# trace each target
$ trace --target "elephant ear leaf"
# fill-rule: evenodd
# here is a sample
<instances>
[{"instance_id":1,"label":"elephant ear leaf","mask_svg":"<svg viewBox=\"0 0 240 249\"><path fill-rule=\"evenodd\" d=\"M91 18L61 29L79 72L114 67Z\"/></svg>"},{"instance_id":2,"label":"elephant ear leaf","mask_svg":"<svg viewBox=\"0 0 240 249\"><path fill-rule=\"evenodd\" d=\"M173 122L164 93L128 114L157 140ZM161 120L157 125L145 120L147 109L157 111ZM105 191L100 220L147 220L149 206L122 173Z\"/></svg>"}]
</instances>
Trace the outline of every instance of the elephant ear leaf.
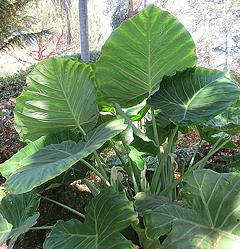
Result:
<instances>
[{"instance_id":1,"label":"elephant ear leaf","mask_svg":"<svg viewBox=\"0 0 240 249\"><path fill-rule=\"evenodd\" d=\"M36 140L28 144L8 160L2 164L0 166L0 171L1 175L7 178L16 171L24 166L32 155L37 152L41 149L48 145L60 143L67 140L72 140L76 142L80 141L79 140L79 135L74 132L69 131L71 130L64 130L66 131L54 134L52 134L47 136L43 136Z\"/></svg>"},{"instance_id":2,"label":"elephant ear leaf","mask_svg":"<svg viewBox=\"0 0 240 249\"><path fill-rule=\"evenodd\" d=\"M86 141L80 141L77 143L71 140L65 141L59 144L51 144L40 149L23 160L20 168L12 173L5 183L7 191L13 194L19 194L28 192L54 178L71 168L75 163L88 156L103 145L107 141L121 132L128 126L122 122L124 121L116 119L99 126L85 136Z\"/></svg>"},{"instance_id":3,"label":"elephant ear leaf","mask_svg":"<svg viewBox=\"0 0 240 249\"><path fill-rule=\"evenodd\" d=\"M119 103L123 107L129 107L140 103L146 98L155 92L159 87L161 81L164 76L169 76L173 75L177 72L196 65L197 58L195 52L195 45L189 33L177 19L166 11L161 10L151 4L150 6L132 18L124 22L115 30L102 48L101 56L97 64L96 70L97 82L102 93L105 99Z\"/></svg>"},{"instance_id":4,"label":"elephant ear leaf","mask_svg":"<svg viewBox=\"0 0 240 249\"><path fill-rule=\"evenodd\" d=\"M148 99L148 103L153 107L161 110L161 114L177 125L185 125L189 124L202 123L221 113L238 99L240 94L240 87L234 82L226 76L224 72L199 67L194 69L189 69L183 72L178 73L172 77L167 77L161 82L160 89L152 96Z\"/></svg>"},{"instance_id":5,"label":"elephant ear leaf","mask_svg":"<svg viewBox=\"0 0 240 249\"><path fill-rule=\"evenodd\" d=\"M134 245L123 236L120 232L126 228L132 223L137 222L137 213L134 211L133 204L129 201L124 193L117 193L111 188L103 190L96 198L94 198L86 208L86 212L87 212L84 223L74 219L66 222L60 221L55 225L44 243L44 249L67 249L71 248L92 249L98 248L99 249L133 249Z\"/></svg>"},{"instance_id":6,"label":"elephant ear leaf","mask_svg":"<svg viewBox=\"0 0 240 249\"><path fill-rule=\"evenodd\" d=\"M3 224L1 216L5 219L5 229L10 232L4 237L9 241L8 248L13 248L14 243L20 235L28 231L31 227L35 225L40 214L36 212L39 204L39 198L34 195L30 193L19 195L8 195L3 198L0 204L0 228ZM4 242L1 239L1 234L2 230L0 232L0 244Z\"/></svg>"},{"instance_id":7,"label":"elephant ear leaf","mask_svg":"<svg viewBox=\"0 0 240 249\"><path fill-rule=\"evenodd\" d=\"M233 248L237 248L240 244L240 175L235 173L221 174L208 170L197 170L185 179L184 194L184 198L188 203L188 207L184 207L174 204L167 204L158 207L144 216L144 220L146 227L147 236L154 238L167 234L167 238L163 241L163 248L174 249L203 249L216 248L220 249Z\"/></svg>"},{"instance_id":8,"label":"elephant ear leaf","mask_svg":"<svg viewBox=\"0 0 240 249\"><path fill-rule=\"evenodd\" d=\"M15 125L23 140L27 139L33 141L44 135L61 131L67 128L72 129L82 129L86 132L90 130L95 126L98 119L98 109L96 99L96 95L94 83L94 74L90 65L85 64L82 62L64 58L52 58L37 65L29 75L27 79L27 86L17 100L16 108L14 109Z\"/></svg>"}]
</instances>

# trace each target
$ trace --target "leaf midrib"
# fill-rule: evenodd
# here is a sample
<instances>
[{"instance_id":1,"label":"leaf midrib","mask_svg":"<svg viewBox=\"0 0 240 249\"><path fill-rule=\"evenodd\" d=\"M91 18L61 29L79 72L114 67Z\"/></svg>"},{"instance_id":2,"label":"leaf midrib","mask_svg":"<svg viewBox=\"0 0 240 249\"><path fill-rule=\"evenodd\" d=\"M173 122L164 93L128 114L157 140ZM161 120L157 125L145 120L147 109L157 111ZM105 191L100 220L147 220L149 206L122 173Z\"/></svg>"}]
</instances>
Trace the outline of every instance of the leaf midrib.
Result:
<instances>
[{"instance_id":1,"label":"leaf midrib","mask_svg":"<svg viewBox=\"0 0 240 249\"><path fill-rule=\"evenodd\" d=\"M191 221L187 219L176 217L168 214L167 216L171 217L173 219L169 221L163 224L163 223L159 226L154 227L154 229L160 228L159 229L163 226L167 224L171 224L175 221L184 222L194 226L195 227L199 227L208 230L212 230L208 233L214 232L212 231L224 234L225 236L229 236L230 238L235 239L235 238L239 239L239 236L229 233L223 230L219 229L215 227L211 227L204 225L201 224L196 222ZM200 221L202 217L198 217L199 219ZM166 213L163 214L166 216Z\"/></svg>"},{"instance_id":2,"label":"leaf midrib","mask_svg":"<svg viewBox=\"0 0 240 249\"><path fill-rule=\"evenodd\" d=\"M151 73L151 45L150 40L151 42L150 29L150 20L152 19L148 18L148 23L147 21L148 25L147 34L148 50L148 79L149 93L148 91L149 95L150 95L152 91Z\"/></svg>"},{"instance_id":3,"label":"leaf midrib","mask_svg":"<svg viewBox=\"0 0 240 249\"><path fill-rule=\"evenodd\" d=\"M185 105L180 105L183 107L185 111L184 112L183 117L181 121L183 121L185 118L188 111L189 106L190 106L195 98L204 90L206 89L204 88L208 88L207 87L215 82L220 79L224 77L222 76L213 80L209 83L204 86L194 93L194 94L188 101Z\"/></svg>"},{"instance_id":4,"label":"leaf midrib","mask_svg":"<svg viewBox=\"0 0 240 249\"><path fill-rule=\"evenodd\" d=\"M83 129L76 118L72 110L69 102L63 87L62 82L59 77L60 74L57 73L56 68L57 67L54 67L55 73L57 76L58 81L62 92L66 101L68 109L69 109L69 113L71 114L73 119L80 131L84 131Z\"/></svg>"}]
</instances>

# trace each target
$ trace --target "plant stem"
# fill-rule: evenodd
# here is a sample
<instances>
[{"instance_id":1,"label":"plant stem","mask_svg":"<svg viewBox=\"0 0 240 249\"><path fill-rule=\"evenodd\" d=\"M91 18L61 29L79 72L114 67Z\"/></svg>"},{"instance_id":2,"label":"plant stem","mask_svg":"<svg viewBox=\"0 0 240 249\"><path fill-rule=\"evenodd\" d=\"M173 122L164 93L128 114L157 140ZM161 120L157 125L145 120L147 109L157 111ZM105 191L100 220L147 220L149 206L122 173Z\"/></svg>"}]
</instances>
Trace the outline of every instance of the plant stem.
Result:
<instances>
[{"instance_id":1,"label":"plant stem","mask_svg":"<svg viewBox=\"0 0 240 249\"><path fill-rule=\"evenodd\" d=\"M106 179L108 179L105 169L103 167L102 163L100 159L100 157L96 151L93 152L93 153L96 160L101 173L105 178Z\"/></svg>"},{"instance_id":2,"label":"plant stem","mask_svg":"<svg viewBox=\"0 0 240 249\"><path fill-rule=\"evenodd\" d=\"M136 180L132 164L131 160L129 160L129 164L131 171L131 175L133 182L133 183L135 194L136 195L139 191L138 185Z\"/></svg>"},{"instance_id":3,"label":"plant stem","mask_svg":"<svg viewBox=\"0 0 240 249\"><path fill-rule=\"evenodd\" d=\"M42 199L46 200L62 207L79 216L82 218L85 218L85 215L70 207L64 204L59 202L47 197L43 196L40 195Z\"/></svg>"},{"instance_id":4,"label":"plant stem","mask_svg":"<svg viewBox=\"0 0 240 249\"><path fill-rule=\"evenodd\" d=\"M43 226L39 227L32 227L28 230L49 230L53 228L53 226Z\"/></svg>"},{"instance_id":5,"label":"plant stem","mask_svg":"<svg viewBox=\"0 0 240 249\"><path fill-rule=\"evenodd\" d=\"M219 145L219 144L222 140L222 138L219 138L218 140L211 149L207 155L191 167L189 167L187 171L186 171L182 177L170 184L159 194L161 195L165 195L174 188L184 179L196 169L200 168L201 169L202 169L210 157L214 154L226 144L231 140L230 138L225 141Z\"/></svg>"},{"instance_id":6,"label":"plant stem","mask_svg":"<svg viewBox=\"0 0 240 249\"><path fill-rule=\"evenodd\" d=\"M84 136L86 136L86 132L84 131L80 125L78 125L78 127L80 131L83 135Z\"/></svg>"},{"instance_id":7,"label":"plant stem","mask_svg":"<svg viewBox=\"0 0 240 249\"><path fill-rule=\"evenodd\" d=\"M130 185L129 184L128 179L126 179L126 183L129 195L131 198L131 200L134 200L134 196Z\"/></svg>"},{"instance_id":8,"label":"plant stem","mask_svg":"<svg viewBox=\"0 0 240 249\"><path fill-rule=\"evenodd\" d=\"M96 160L99 168L100 168L101 173L107 180L108 178L106 172L102 165L102 163L98 154L97 151L94 151L93 153ZM80 125L78 127L81 133L82 133L84 137L86 136L86 132L84 131Z\"/></svg>"},{"instance_id":9,"label":"plant stem","mask_svg":"<svg viewBox=\"0 0 240 249\"><path fill-rule=\"evenodd\" d=\"M100 192L97 188L86 179L83 179L82 181L85 185L86 183L86 185L89 189L94 197L96 197Z\"/></svg>"},{"instance_id":10,"label":"plant stem","mask_svg":"<svg viewBox=\"0 0 240 249\"><path fill-rule=\"evenodd\" d=\"M202 140L200 140L199 144L195 150L190 162L189 167L193 167L192 166L196 157L197 153L198 152L201 145Z\"/></svg>"},{"instance_id":11,"label":"plant stem","mask_svg":"<svg viewBox=\"0 0 240 249\"><path fill-rule=\"evenodd\" d=\"M130 149L126 143L123 139L121 139L124 149L125 149L129 159L129 166L126 170L126 172L128 168L129 172L128 172L132 180L134 188L135 193L136 195L139 191L139 190L136 179L135 174L133 168L131 159L130 159L128 154L129 154Z\"/></svg>"},{"instance_id":12,"label":"plant stem","mask_svg":"<svg viewBox=\"0 0 240 249\"><path fill-rule=\"evenodd\" d=\"M165 150L162 158L154 173L153 178L151 184L151 192L157 194L159 194L161 186L160 183L166 184L166 179L165 175L168 175L167 172L162 172L164 168L166 161L173 145L173 141L176 134L178 130L178 126L176 126L172 132L170 138L169 138L167 146Z\"/></svg>"},{"instance_id":13,"label":"plant stem","mask_svg":"<svg viewBox=\"0 0 240 249\"><path fill-rule=\"evenodd\" d=\"M158 154L158 161L159 165L161 161L160 155L161 153L160 146L159 137L158 135L157 126L154 114L154 110L151 106L152 125L153 125L154 139L159 151Z\"/></svg>"},{"instance_id":14,"label":"plant stem","mask_svg":"<svg viewBox=\"0 0 240 249\"><path fill-rule=\"evenodd\" d=\"M108 178L107 180L101 173L96 170L94 166L93 166L83 159L80 160L90 169L97 175L98 175L107 186L110 186L110 182L109 184Z\"/></svg>"}]
</instances>

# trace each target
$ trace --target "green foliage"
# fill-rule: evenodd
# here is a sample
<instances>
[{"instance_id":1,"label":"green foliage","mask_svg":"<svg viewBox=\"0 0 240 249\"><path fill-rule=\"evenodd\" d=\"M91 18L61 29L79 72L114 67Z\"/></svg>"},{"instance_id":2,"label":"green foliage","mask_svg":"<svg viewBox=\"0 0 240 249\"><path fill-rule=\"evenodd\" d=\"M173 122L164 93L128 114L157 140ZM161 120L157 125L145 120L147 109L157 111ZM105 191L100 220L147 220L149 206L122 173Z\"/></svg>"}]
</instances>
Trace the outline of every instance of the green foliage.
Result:
<instances>
[{"instance_id":1,"label":"green foliage","mask_svg":"<svg viewBox=\"0 0 240 249\"><path fill-rule=\"evenodd\" d=\"M207 122L205 125L205 129L216 132L218 131L222 131L229 134L238 134L240 126L240 102L233 107L232 106L228 107L225 111Z\"/></svg>"},{"instance_id":2,"label":"green foliage","mask_svg":"<svg viewBox=\"0 0 240 249\"><path fill-rule=\"evenodd\" d=\"M24 139L34 140L43 135L56 132L56 128L59 131L69 128L79 128L87 131L92 129L96 124L98 117L98 109L95 96L94 81L94 76L91 66L70 59L54 58L38 64L30 74L27 81L28 86L23 91L22 95L18 99L18 104L14 110L16 130L20 132L20 136ZM81 98L79 98L81 91L85 93ZM66 74L65 72L69 72L71 74Z\"/></svg>"},{"instance_id":3,"label":"green foliage","mask_svg":"<svg viewBox=\"0 0 240 249\"><path fill-rule=\"evenodd\" d=\"M11 84L12 85L18 83L24 85L26 80L27 75L29 74L32 69L32 67L30 67L25 70L21 70L16 73L13 75L4 77L0 77L0 86L3 87L1 86L6 86Z\"/></svg>"},{"instance_id":4,"label":"green foliage","mask_svg":"<svg viewBox=\"0 0 240 249\"><path fill-rule=\"evenodd\" d=\"M171 121L178 125L193 124L200 123L216 115L224 110L238 99L240 92L239 87L233 81L226 77L224 73L216 70L212 70L198 67L198 68L185 71L182 73L178 73L172 77L166 78L161 82L159 91L149 98L148 103L156 109L160 109L163 116L168 118Z\"/></svg>"},{"instance_id":5,"label":"green foliage","mask_svg":"<svg viewBox=\"0 0 240 249\"><path fill-rule=\"evenodd\" d=\"M44 248L105 248L135 248L139 246L145 249L170 248L182 248L186 249L199 248L232 248L240 239L239 208L240 174L219 174L209 170L201 170L206 164L209 158L221 148L229 143L232 133L229 128L234 128L234 134L239 131L237 110L240 92L239 86L220 71L195 67L196 63L195 47L192 38L179 21L168 13L153 6L149 7L117 28L103 47L100 58L96 64L86 64L79 60L61 57L39 63L28 76L27 85L18 100L15 110L15 123L20 135L29 144L1 166L0 171L7 179L5 185L8 194L2 200L0 211L0 226L4 232L0 232L1 243L10 236L13 244L20 233L24 233L36 223L37 215L36 210L40 192L54 184L63 184L65 176L69 180L79 180L73 177L84 178L89 171L89 175L83 181L88 186L94 197L86 209L86 215L46 197L42 197L78 215L80 220L59 221L52 228L44 244ZM209 127L214 123L213 129L217 138L214 145L205 157L182 170L180 179L174 179L179 167L175 153L179 133L184 130L189 130L190 126ZM107 147L108 153L117 156L119 160L114 165L109 163L108 156L103 152ZM37 202L28 209L28 201L23 201L29 196ZM149 170L147 156L153 157L153 167ZM71 170L81 172L71 176ZM15 215L9 216L10 206ZM12 218L19 213L15 224ZM34 228L37 229L50 229L50 227ZM132 202L135 198L135 212ZM21 214L25 218L19 221ZM99 183L94 177L99 176ZM194 154L190 161L194 162Z\"/></svg>"},{"instance_id":6,"label":"green foliage","mask_svg":"<svg viewBox=\"0 0 240 249\"><path fill-rule=\"evenodd\" d=\"M63 248L61 249L73 248L81 246L82 249L96 248L103 249L133 249L134 245L123 236L120 232L132 223L137 222L137 213L134 211L133 204L129 201L124 193L116 193L113 189L109 188L104 190L93 200L89 204L86 209L86 213L87 213L84 224L77 220L71 220L66 222L60 221L56 224L47 238L44 244L44 248L48 249ZM114 212L109 212L109 210L114 210ZM69 238L69 233L72 236ZM117 215L114 215L116 211Z\"/></svg>"},{"instance_id":7,"label":"green foliage","mask_svg":"<svg viewBox=\"0 0 240 249\"><path fill-rule=\"evenodd\" d=\"M25 194L21 195L8 195L3 198L0 204L0 212L2 216L3 216L5 220L0 220L0 227L5 225L7 219L8 225L6 225L6 230L8 227L8 233L5 233L5 239L7 238L9 241L9 248L12 248L14 243L20 235L28 231L30 227L34 226L37 222L39 215L36 211L38 207L39 203L39 199L36 195L30 194ZM0 240L0 243L4 242L4 240ZM5 229L0 231L6 231Z\"/></svg>"},{"instance_id":8,"label":"green foliage","mask_svg":"<svg viewBox=\"0 0 240 249\"><path fill-rule=\"evenodd\" d=\"M113 33L103 46L101 55L97 64L96 75L98 85L102 93L105 98L118 103L123 107L128 107L138 104L157 90L159 89L159 84L164 76L170 76L189 67L196 65L195 45L190 35L179 21L167 12L161 11L157 8L153 6L149 6L147 10L140 13L132 18L130 22L125 22L117 29Z\"/></svg>"},{"instance_id":9,"label":"green foliage","mask_svg":"<svg viewBox=\"0 0 240 249\"><path fill-rule=\"evenodd\" d=\"M6 182L6 188L10 193L18 194L28 192L34 188L58 176L68 169L80 160L88 156L103 145L107 141L118 134L127 127L119 120L114 120L99 126L87 135L84 142L81 140L77 143L71 140L68 140L58 144L51 144L45 147L39 149L31 155L28 154L17 166L16 168L12 170L12 173ZM35 147L34 142L29 150ZM6 163L6 162L4 167L7 167Z\"/></svg>"},{"instance_id":10,"label":"green foliage","mask_svg":"<svg viewBox=\"0 0 240 249\"><path fill-rule=\"evenodd\" d=\"M144 215L144 221L146 228L146 233L149 238L157 238L168 233L167 239L163 242L162 248L177 249L187 248L191 249L220 248L218 249L233 248L240 243L240 225L239 218L240 200L239 196L240 184L240 176L237 174L219 174L209 170L198 170L184 180L185 184L183 189L184 193L184 199L187 201L186 208L176 204L166 204L155 208Z\"/></svg>"}]
</instances>

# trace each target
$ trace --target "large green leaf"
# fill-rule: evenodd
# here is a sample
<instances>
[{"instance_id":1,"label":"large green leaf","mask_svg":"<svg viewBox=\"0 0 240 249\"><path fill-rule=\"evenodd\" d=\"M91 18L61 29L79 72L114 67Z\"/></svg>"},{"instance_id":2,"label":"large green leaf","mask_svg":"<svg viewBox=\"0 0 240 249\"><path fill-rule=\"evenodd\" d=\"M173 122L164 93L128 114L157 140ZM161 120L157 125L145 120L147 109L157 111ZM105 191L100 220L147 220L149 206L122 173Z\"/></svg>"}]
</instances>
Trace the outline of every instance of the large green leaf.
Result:
<instances>
[{"instance_id":1,"label":"large green leaf","mask_svg":"<svg viewBox=\"0 0 240 249\"><path fill-rule=\"evenodd\" d=\"M39 198L34 195L30 193L19 195L8 195L3 198L0 207L0 216L2 215L12 227L9 232L7 238L9 241L9 247L7 248L12 248L14 243L20 235L28 231L30 227L36 224L40 213L36 213L36 209L38 208L39 202ZM1 226L1 221L0 224Z\"/></svg>"},{"instance_id":2,"label":"large green leaf","mask_svg":"<svg viewBox=\"0 0 240 249\"><path fill-rule=\"evenodd\" d=\"M129 201L124 193L116 193L111 187L102 191L97 197L92 200L86 209L86 218L84 223L74 219L66 222L60 221L56 224L47 238L44 244L44 249L87 249L133 249L134 247L132 243L125 238L123 236L120 232L131 224L137 221L137 215L131 202Z\"/></svg>"},{"instance_id":3,"label":"large green leaf","mask_svg":"<svg viewBox=\"0 0 240 249\"><path fill-rule=\"evenodd\" d=\"M166 77L161 83L159 91L149 98L148 103L156 109L161 109L161 115L163 115L176 124L200 123L205 121L225 110L230 105L238 99L240 94L240 87L237 85L230 79L226 77L224 72L199 67L194 69L189 69L183 72L179 73L172 77Z\"/></svg>"},{"instance_id":4,"label":"large green leaf","mask_svg":"<svg viewBox=\"0 0 240 249\"><path fill-rule=\"evenodd\" d=\"M220 137L222 140L222 142L226 141L226 143L222 148L226 149L230 149L232 150L237 149L237 146L231 141L227 142L227 139L229 139L229 134L226 133L221 131L216 128L210 127L203 124L204 125L199 125L195 128L197 132L203 140L207 141L213 144L215 144L219 139Z\"/></svg>"},{"instance_id":5,"label":"large green leaf","mask_svg":"<svg viewBox=\"0 0 240 249\"><path fill-rule=\"evenodd\" d=\"M28 86L24 89L22 94L17 99L17 104L14 112L16 128L20 135L23 139L35 140L44 135L69 128L78 128L87 131L91 130L96 124L98 117L98 109L96 101L96 95L94 85L94 79L93 72L90 65L87 65L82 62L64 58L52 58L37 65L28 77L27 82Z\"/></svg>"},{"instance_id":6,"label":"large green leaf","mask_svg":"<svg viewBox=\"0 0 240 249\"><path fill-rule=\"evenodd\" d=\"M146 227L147 236L151 238L156 238L169 233L163 244L163 248L170 249L212 249L216 248L221 249L231 249L238 248L240 244L240 175L235 173L227 174L220 174L210 170L197 170L185 179L184 193L184 197L188 203L189 207L184 207L174 204L166 204L156 208L145 215L144 220Z\"/></svg>"},{"instance_id":7,"label":"large green leaf","mask_svg":"<svg viewBox=\"0 0 240 249\"><path fill-rule=\"evenodd\" d=\"M138 236L139 242L142 247L142 248L147 249L161 249L160 240L158 238L153 240L148 238L146 235L145 229L140 226L141 225L137 225L132 227L134 228L134 229Z\"/></svg>"},{"instance_id":8,"label":"large green leaf","mask_svg":"<svg viewBox=\"0 0 240 249\"><path fill-rule=\"evenodd\" d=\"M65 171L61 174L56 177L37 187L33 190L33 193L37 193L45 191L48 189L50 189L58 187L62 185L69 185L73 183L73 182L77 180L84 179L89 170L89 169L83 162L79 161L67 170Z\"/></svg>"},{"instance_id":9,"label":"large green leaf","mask_svg":"<svg viewBox=\"0 0 240 249\"><path fill-rule=\"evenodd\" d=\"M138 104L158 89L161 81L164 76L174 75L177 71L181 71L193 66L196 64L195 45L190 35L179 21L167 12L163 11L152 5L151 5L129 20L126 21L112 33L110 37L102 48L101 56L97 64L96 72L97 82L104 97L108 100L119 103L123 107L128 107Z\"/></svg>"},{"instance_id":10,"label":"large green leaf","mask_svg":"<svg viewBox=\"0 0 240 249\"><path fill-rule=\"evenodd\" d=\"M35 153L28 157L24 160L24 164L20 169L16 171L7 179L6 183L6 187L8 191L14 194L18 194L23 193L30 191L34 188L52 179L61 174L67 170L77 162L81 159L86 157L99 148L107 141L118 134L122 131L128 126L123 123L123 120L114 120L107 123L101 125L92 131L88 133L85 137L86 141L81 141L77 143L71 140L63 142L60 144L55 144L49 145L39 150Z\"/></svg>"},{"instance_id":11,"label":"large green leaf","mask_svg":"<svg viewBox=\"0 0 240 249\"><path fill-rule=\"evenodd\" d=\"M76 133L69 131L71 130L66 130L66 131L58 133L40 137L40 138L33 142L31 142L14 155L8 160L2 164L0 166L0 171L1 175L7 178L13 173L24 166L28 160L28 158L45 146L52 144L60 143L66 140L72 140L76 142L78 142L80 138L79 137Z\"/></svg>"}]
</instances>

